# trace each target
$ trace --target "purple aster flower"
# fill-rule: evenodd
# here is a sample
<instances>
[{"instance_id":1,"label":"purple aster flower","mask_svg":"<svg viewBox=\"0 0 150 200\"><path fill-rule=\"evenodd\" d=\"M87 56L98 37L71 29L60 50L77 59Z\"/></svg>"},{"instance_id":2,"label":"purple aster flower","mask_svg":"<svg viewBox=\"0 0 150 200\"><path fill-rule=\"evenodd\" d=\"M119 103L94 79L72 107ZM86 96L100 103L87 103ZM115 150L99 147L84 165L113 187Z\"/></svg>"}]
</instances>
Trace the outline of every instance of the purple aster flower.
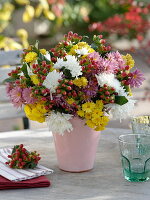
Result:
<instances>
[{"instance_id":1,"label":"purple aster flower","mask_svg":"<svg viewBox=\"0 0 150 200\"><path fill-rule=\"evenodd\" d=\"M21 107L23 103L22 93L22 89L19 87L17 86L11 90L9 94L11 101L15 107Z\"/></svg>"},{"instance_id":2,"label":"purple aster flower","mask_svg":"<svg viewBox=\"0 0 150 200\"><path fill-rule=\"evenodd\" d=\"M85 101L86 99L87 101L96 96L96 95L98 91L98 84L95 84L97 83L91 80L87 83L89 84L85 87L84 87L82 91L83 91L86 97Z\"/></svg>"},{"instance_id":3,"label":"purple aster flower","mask_svg":"<svg viewBox=\"0 0 150 200\"><path fill-rule=\"evenodd\" d=\"M25 88L24 90L23 88L22 96L26 103L28 104L32 104L37 100L33 97L32 96L32 89L30 88Z\"/></svg>"},{"instance_id":4,"label":"purple aster flower","mask_svg":"<svg viewBox=\"0 0 150 200\"><path fill-rule=\"evenodd\" d=\"M131 75L128 81L128 83L129 83L131 87L140 87L140 86L144 80L145 80L144 75L139 69L134 70L136 71L130 73Z\"/></svg>"}]
</instances>

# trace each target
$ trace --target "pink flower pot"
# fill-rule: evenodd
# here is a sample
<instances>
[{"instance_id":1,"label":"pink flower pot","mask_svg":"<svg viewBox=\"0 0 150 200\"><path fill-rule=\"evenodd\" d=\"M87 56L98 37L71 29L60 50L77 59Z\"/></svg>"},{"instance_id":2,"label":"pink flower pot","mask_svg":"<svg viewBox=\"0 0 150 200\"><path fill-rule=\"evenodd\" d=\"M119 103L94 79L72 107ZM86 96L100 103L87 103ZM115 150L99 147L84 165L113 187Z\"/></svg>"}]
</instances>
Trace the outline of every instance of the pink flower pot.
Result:
<instances>
[{"instance_id":1,"label":"pink flower pot","mask_svg":"<svg viewBox=\"0 0 150 200\"><path fill-rule=\"evenodd\" d=\"M65 132L63 136L56 133L53 134L55 145L57 157L59 168L65 171L72 172L80 172L87 171L93 168L96 152L99 140L100 133L101 132L95 131L87 126L84 125L84 121L78 118L74 118L69 121L71 122L73 127L73 131L69 132Z\"/></svg>"}]
</instances>

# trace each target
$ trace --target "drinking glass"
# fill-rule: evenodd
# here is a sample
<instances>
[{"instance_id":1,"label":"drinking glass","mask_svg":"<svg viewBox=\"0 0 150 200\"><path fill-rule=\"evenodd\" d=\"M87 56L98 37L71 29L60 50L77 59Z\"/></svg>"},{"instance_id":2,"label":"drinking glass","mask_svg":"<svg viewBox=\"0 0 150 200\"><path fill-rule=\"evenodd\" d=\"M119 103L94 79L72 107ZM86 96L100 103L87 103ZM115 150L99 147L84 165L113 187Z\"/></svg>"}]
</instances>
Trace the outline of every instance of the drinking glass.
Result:
<instances>
[{"instance_id":1,"label":"drinking glass","mask_svg":"<svg viewBox=\"0 0 150 200\"><path fill-rule=\"evenodd\" d=\"M124 178L129 181L134 182L140 182L147 181L150 177L150 135L148 134L130 134L126 135L123 135L119 136L119 141L121 156L123 170Z\"/></svg>"},{"instance_id":2,"label":"drinking glass","mask_svg":"<svg viewBox=\"0 0 150 200\"><path fill-rule=\"evenodd\" d=\"M150 116L136 116L138 117L134 117L131 122L132 128L133 133L144 134L150 134Z\"/></svg>"}]
</instances>

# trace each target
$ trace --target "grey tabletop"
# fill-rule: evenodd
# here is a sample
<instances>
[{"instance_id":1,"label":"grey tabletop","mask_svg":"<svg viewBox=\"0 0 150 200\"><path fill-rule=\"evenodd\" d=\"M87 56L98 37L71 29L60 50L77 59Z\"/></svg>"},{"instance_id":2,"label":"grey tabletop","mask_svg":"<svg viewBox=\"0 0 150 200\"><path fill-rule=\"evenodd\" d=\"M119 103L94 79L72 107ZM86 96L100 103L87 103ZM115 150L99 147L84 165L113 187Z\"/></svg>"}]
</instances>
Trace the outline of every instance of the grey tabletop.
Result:
<instances>
[{"instance_id":1,"label":"grey tabletop","mask_svg":"<svg viewBox=\"0 0 150 200\"><path fill-rule=\"evenodd\" d=\"M57 163L52 135L48 130L29 130L25 131L3 132L0 133L0 147L9 146L22 143L26 145L30 150L36 150L40 153L42 157L41 164L54 170L54 173L48 176L47 176L52 183L51 187L45 188L24 189L4 190L0 190L0 200L22 200L26 199L33 200L97 200L126 200L130 197L130 200L150 200L150 181L145 182L141 183L132 183L127 181L123 178L121 165L119 151L118 140L118 136L122 134L126 134L131 132L130 130L109 128L102 132L98 149L96 157L94 169L88 172L80 173L69 173L59 170Z\"/></svg>"}]
</instances>

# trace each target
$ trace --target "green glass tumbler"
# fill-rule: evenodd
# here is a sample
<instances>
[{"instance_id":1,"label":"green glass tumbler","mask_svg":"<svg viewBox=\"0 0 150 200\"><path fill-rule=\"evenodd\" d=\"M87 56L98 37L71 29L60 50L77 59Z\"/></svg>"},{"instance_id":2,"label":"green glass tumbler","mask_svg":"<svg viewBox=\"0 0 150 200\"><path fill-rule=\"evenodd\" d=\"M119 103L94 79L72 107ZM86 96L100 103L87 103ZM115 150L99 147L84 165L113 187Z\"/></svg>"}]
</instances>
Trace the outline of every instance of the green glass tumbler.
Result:
<instances>
[{"instance_id":1,"label":"green glass tumbler","mask_svg":"<svg viewBox=\"0 0 150 200\"><path fill-rule=\"evenodd\" d=\"M126 135L123 135L119 136L119 141L121 156L123 170L124 178L129 181L134 182L141 182L146 181L150 179L150 135L146 134L130 134Z\"/></svg>"},{"instance_id":2,"label":"green glass tumbler","mask_svg":"<svg viewBox=\"0 0 150 200\"><path fill-rule=\"evenodd\" d=\"M133 133L144 134L150 134L150 116L146 116L146 115L144 116L139 116L132 118L131 125L132 125L132 129Z\"/></svg>"}]
</instances>

